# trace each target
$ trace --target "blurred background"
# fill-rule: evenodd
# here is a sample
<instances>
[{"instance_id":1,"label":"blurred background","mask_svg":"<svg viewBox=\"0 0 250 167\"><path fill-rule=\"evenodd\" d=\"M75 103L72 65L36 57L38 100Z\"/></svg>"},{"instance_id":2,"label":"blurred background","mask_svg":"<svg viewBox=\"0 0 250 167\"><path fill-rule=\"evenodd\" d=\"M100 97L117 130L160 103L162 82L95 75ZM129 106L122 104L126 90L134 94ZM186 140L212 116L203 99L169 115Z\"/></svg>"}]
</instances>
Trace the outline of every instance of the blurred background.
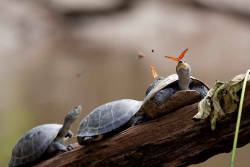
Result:
<instances>
[{"instance_id":1,"label":"blurred background","mask_svg":"<svg viewBox=\"0 0 250 167\"><path fill-rule=\"evenodd\" d=\"M10 158L12 148L21 136L32 127L46 123L62 123L65 115L69 111L76 105L80 104L84 107L81 117L73 126L73 131L76 132L77 126L82 118L97 106L117 99L128 98L140 100L144 99L146 87L153 81L150 69L150 64L154 65L160 76L166 76L175 72L176 62L163 58L169 56L177 57L186 48L190 48L185 58L192 67L192 75L204 81L211 87L215 80L228 80L237 74L244 73L250 66L250 51L249 47L250 39L250 2L246 0L188 0L88 0L1 0L0 11L0 97L0 166L6 166ZM191 166L194 167L228 166L231 154L221 154L211 158L203 163ZM249 163L250 144L237 150L236 166L247 167ZM138 53L144 53L145 57L138 59Z\"/></svg>"}]
</instances>

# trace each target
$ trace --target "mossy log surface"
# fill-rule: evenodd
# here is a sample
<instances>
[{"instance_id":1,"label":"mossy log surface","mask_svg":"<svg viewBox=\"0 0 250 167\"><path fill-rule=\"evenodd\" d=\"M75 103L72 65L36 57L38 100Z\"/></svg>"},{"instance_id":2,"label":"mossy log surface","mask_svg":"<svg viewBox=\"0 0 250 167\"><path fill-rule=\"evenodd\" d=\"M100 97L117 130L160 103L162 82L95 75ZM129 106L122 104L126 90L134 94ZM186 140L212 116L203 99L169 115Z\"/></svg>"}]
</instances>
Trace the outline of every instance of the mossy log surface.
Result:
<instances>
[{"instance_id":1,"label":"mossy log surface","mask_svg":"<svg viewBox=\"0 0 250 167\"><path fill-rule=\"evenodd\" d=\"M104 140L92 145L86 146L79 146L77 143L74 150L64 153L60 153L49 159L41 162L34 166L39 167L47 167L51 166L56 167L73 167L77 166L98 167L116 167L141 166L145 167L156 166L168 166L175 167L186 166L202 162L217 154L231 151L232 147L237 114L237 112L227 114L225 118L219 121L215 131L211 131L210 125L208 120L199 121L197 122L191 119L197 112L197 103L181 108L162 117L158 118L137 126L132 127L110 138ZM238 147L242 147L250 142L250 83L248 83L244 102L243 113L241 123L238 143Z\"/></svg>"}]
</instances>

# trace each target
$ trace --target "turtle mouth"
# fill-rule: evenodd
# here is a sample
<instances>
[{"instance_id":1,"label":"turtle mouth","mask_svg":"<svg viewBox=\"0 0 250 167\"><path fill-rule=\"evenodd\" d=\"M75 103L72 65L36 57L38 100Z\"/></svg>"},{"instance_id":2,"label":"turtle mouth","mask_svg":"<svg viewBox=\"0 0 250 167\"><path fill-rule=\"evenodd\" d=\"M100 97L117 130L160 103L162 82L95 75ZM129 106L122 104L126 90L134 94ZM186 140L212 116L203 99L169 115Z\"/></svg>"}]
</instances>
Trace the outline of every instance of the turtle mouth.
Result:
<instances>
[{"instance_id":1,"label":"turtle mouth","mask_svg":"<svg viewBox=\"0 0 250 167\"><path fill-rule=\"evenodd\" d=\"M186 63L180 62L179 62L176 69L178 70L176 71L186 70L184 71L188 70L188 65Z\"/></svg>"}]
</instances>

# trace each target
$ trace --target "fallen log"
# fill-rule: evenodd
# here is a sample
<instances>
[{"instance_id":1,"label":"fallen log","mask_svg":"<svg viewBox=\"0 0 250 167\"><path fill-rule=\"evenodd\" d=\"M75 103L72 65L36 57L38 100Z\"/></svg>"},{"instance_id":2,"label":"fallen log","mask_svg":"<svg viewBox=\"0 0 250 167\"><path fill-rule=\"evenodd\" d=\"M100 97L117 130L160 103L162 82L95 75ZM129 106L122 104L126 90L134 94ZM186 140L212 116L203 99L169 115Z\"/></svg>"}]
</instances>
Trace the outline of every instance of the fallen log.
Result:
<instances>
[{"instance_id":1,"label":"fallen log","mask_svg":"<svg viewBox=\"0 0 250 167\"><path fill-rule=\"evenodd\" d=\"M231 113L217 123L216 130L212 131L208 120L196 121L192 120L193 116L198 112L197 107L197 103L196 103L179 109L164 116L130 128L110 138L104 140L92 145L86 146L79 146L77 143L74 150L64 153L59 154L49 159L39 163L34 167L47 167L51 166L56 167L74 167L78 166L97 167L122 167L141 166L145 167L156 166L164 166L175 167L186 166L202 162L217 154L231 151L232 147L237 114L237 112ZM238 143L238 147L242 147L250 142L250 83L248 83L245 97Z\"/></svg>"}]
</instances>

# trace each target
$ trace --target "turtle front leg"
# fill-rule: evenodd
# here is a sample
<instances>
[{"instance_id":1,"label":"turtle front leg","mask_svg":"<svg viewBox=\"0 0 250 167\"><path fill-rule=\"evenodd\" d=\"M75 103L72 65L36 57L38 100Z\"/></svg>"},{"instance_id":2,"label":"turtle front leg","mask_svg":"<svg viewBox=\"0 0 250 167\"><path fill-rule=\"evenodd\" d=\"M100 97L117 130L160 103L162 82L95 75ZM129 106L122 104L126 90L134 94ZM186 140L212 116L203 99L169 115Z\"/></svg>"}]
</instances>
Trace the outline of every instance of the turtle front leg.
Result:
<instances>
[{"instance_id":1,"label":"turtle front leg","mask_svg":"<svg viewBox=\"0 0 250 167\"><path fill-rule=\"evenodd\" d=\"M138 125L148 120L146 119L145 114L144 112L143 112L139 112L137 113L130 119L128 123L130 125L128 126L133 126Z\"/></svg>"},{"instance_id":2,"label":"turtle front leg","mask_svg":"<svg viewBox=\"0 0 250 167\"><path fill-rule=\"evenodd\" d=\"M73 149L73 145L71 144L70 143L67 147L62 144L61 143L56 141L55 143L54 141L54 146L58 152L59 151L66 152L72 150Z\"/></svg>"},{"instance_id":3,"label":"turtle front leg","mask_svg":"<svg viewBox=\"0 0 250 167\"><path fill-rule=\"evenodd\" d=\"M48 155L51 155L59 151L65 152L69 151L73 149L73 145L71 145L71 144L67 146L67 147L60 143L61 142L55 141L51 143L46 152Z\"/></svg>"},{"instance_id":4,"label":"turtle front leg","mask_svg":"<svg viewBox=\"0 0 250 167\"><path fill-rule=\"evenodd\" d=\"M72 138L73 134L74 133L70 130L69 129L65 137L68 138L66 137L71 138Z\"/></svg>"},{"instance_id":5,"label":"turtle front leg","mask_svg":"<svg viewBox=\"0 0 250 167\"><path fill-rule=\"evenodd\" d=\"M49 146L46 151L46 154L51 155L52 155L58 152L58 150L59 150L57 145L59 144L55 144L58 142L52 142Z\"/></svg>"}]
</instances>

